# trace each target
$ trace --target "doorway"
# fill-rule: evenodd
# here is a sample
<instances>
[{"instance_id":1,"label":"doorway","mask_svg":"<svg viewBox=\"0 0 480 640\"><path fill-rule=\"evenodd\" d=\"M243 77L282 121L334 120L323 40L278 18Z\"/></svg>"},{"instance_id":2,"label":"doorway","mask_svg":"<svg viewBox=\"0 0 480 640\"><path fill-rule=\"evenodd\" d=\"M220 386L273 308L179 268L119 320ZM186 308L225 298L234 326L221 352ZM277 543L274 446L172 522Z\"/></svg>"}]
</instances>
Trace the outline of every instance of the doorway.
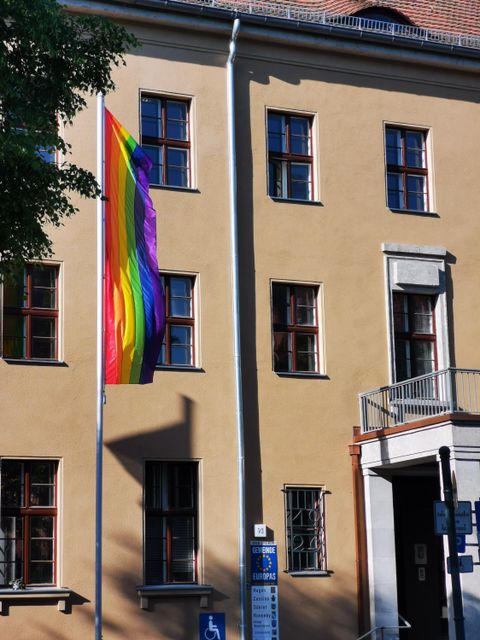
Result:
<instances>
[{"instance_id":1,"label":"doorway","mask_svg":"<svg viewBox=\"0 0 480 640\"><path fill-rule=\"evenodd\" d=\"M435 463L407 469L392 478L395 530L395 541L397 576L398 610L413 627L408 630L401 631L400 638L404 640L448 640L448 625L442 537L434 534L433 502L440 499L440 485L438 467Z\"/></svg>"}]
</instances>

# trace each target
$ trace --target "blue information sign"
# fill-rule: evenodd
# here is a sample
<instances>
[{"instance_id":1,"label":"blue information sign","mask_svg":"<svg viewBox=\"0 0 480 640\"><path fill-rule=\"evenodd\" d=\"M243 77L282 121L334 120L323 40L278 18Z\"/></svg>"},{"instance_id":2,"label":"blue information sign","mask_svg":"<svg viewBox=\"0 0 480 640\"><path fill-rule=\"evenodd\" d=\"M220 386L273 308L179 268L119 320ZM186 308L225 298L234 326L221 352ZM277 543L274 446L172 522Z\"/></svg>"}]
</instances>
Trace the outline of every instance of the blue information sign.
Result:
<instances>
[{"instance_id":1,"label":"blue information sign","mask_svg":"<svg viewBox=\"0 0 480 640\"><path fill-rule=\"evenodd\" d=\"M199 640L226 640L225 619L225 613L201 613L199 616Z\"/></svg>"},{"instance_id":2,"label":"blue information sign","mask_svg":"<svg viewBox=\"0 0 480 640\"><path fill-rule=\"evenodd\" d=\"M277 547L275 543L269 542L260 542L256 541L251 543L251 585L276 585L278 581Z\"/></svg>"},{"instance_id":3,"label":"blue information sign","mask_svg":"<svg viewBox=\"0 0 480 640\"><path fill-rule=\"evenodd\" d=\"M460 553L465 553L466 547L466 538L465 534L457 534L456 536L456 540L457 552Z\"/></svg>"}]
</instances>

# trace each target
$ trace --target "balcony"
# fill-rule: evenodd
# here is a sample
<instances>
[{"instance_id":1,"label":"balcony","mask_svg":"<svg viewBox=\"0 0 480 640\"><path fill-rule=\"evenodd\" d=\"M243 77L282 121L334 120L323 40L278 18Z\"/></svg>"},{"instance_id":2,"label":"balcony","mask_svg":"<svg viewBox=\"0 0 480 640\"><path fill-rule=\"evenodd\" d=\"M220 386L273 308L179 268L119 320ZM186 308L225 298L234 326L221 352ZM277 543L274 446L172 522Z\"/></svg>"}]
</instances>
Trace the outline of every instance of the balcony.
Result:
<instances>
[{"instance_id":1,"label":"balcony","mask_svg":"<svg viewBox=\"0 0 480 640\"><path fill-rule=\"evenodd\" d=\"M470 369L449 368L380 388L359 395L361 426L361 434L364 434L434 417L450 414L480 414L480 370Z\"/></svg>"}]
</instances>

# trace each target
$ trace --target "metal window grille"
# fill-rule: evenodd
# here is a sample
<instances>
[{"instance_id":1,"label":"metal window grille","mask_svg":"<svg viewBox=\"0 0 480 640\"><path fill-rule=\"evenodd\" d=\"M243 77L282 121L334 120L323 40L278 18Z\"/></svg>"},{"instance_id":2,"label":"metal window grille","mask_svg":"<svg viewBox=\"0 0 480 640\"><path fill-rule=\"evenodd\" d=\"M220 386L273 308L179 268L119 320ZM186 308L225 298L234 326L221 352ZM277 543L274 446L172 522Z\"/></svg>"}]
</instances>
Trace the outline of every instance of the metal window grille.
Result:
<instances>
[{"instance_id":1,"label":"metal window grille","mask_svg":"<svg viewBox=\"0 0 480 640\"><path fill-rule=\"evenodd\" d=\"M285 487L285 494L287 568L288 572L322 572L327 570L325 530L325 513L324 502L325 490L321 488L293 487Z\"/></svg>"}]
</instances>

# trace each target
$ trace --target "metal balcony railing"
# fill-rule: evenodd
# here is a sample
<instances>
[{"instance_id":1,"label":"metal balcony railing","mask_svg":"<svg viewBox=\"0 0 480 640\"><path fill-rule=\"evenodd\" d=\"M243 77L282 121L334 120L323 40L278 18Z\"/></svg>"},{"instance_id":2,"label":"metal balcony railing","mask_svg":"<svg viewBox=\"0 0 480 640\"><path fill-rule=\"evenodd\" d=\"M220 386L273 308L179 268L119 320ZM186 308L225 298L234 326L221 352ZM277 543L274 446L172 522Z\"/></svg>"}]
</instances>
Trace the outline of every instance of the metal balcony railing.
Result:
<instances>
[{"instance_id":1,"label":"metal balcony railing","mask_svg":"<svg viewBox=\"0 0 480 640\"><path fill-rule=\"evenodd\" d=\"M457 413L480 414L480 370L468 369L449 368L370 391L359 395L360 406L361 432L366 433L395 426L430 417L439 416L450 413Z\"/></svg>"},{"instance_id":2,"label":"metal balcony railing","mask_svg":"<svg viewBox=\"0 0 480 640\"><path fill-rule=\"evenodd\" d=\"M323 25L328 27L381 34L391 37L434 43L455 47L480 49L480 36L469 34L459 34L409 25L385 22L369 18L346 15L330 14L319 8L321 2L304 5L292 0L175 0L171 3L187 4L230 11L240 14L244 14L283 19L291 21Z\"/></svg>"}]
</instances>

